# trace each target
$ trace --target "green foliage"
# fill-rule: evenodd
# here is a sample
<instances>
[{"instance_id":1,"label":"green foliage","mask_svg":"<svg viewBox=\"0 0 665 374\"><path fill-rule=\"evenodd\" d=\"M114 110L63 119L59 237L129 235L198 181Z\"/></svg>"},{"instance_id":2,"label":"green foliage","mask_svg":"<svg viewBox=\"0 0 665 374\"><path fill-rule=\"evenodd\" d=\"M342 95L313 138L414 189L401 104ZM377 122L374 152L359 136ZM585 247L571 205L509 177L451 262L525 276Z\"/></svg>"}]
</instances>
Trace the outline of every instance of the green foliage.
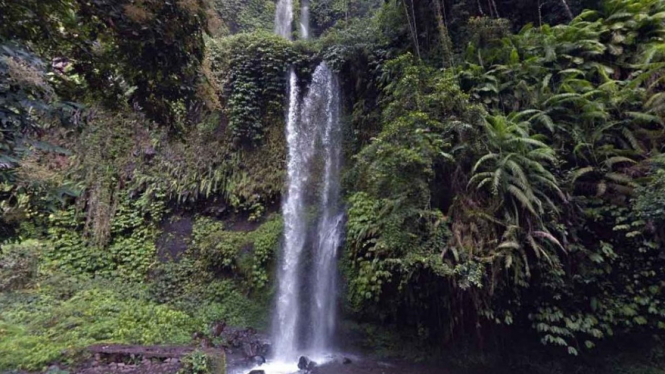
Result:
<instances>
[{"instance_id":1,"label":"green foliage","mask_svg":"<svg viewBox=\"0 0 665 374\"><path fill-rule=\"evenodd\" d=\"M184 139L167 139L164 133L154 137L154 147L142 148L155 152L154 159L149 159L133 170L132 186L137 189L164 191L168 198L178 203L188 204L207 199L216 200L227 205L234 211L248 211L258 218L266 207L274 203L281 190L285 173L283 159L286 153L284 133L280 126L281 120L265 129L263 144L257 147L239 149L233 146L231 132L228 128L224 132L217 129L218 123L205 123L199 128L187 133ZM203 126L214 125L214 130ZM276 157L263 157L267 153Z\"/></svg>"},{"instance_id":2,"label":"green foliage","mask_svg":"<svg viewBox=\"0 0 665 374\"><path fill-rule=\"evenodd\" d=\"M262 0L240 1L242 0L215 0L213 3L215 10L219 15L223 23L221 27L220 34L224 35L251 32L262 30L263 31L273 31L276 4L272 1Z\"/></svg>"},{"instance_id":3,"label":"green foliage","mask_svg":"<svg viewBox=\"0 0 665 374\"><path fill-rule=\"evenodd\" d=\"M41 155L48 157L61 157L68 152L43 140L43 133L49 129L78 122L79 107L74 104L61 102L56 95L48 77L45 63L35 55L19 47L3 43L0 47L0 146L0 232L9 237L20 221L30 219L36 212L54 208L55 202L62 202L65 195L75 196L76 192L71 190L61 178L54 177L52 172L35 166L34 161Z\"/></svg>"},{"instance_id":4,"label":"green foliage","mask_svg":"<svg viewBox=\"0 0 665 374\"><path fill-rule=\"evenodd\" d=\"M253 257L251 275L253 286L259 289L264 288L269 285L270 275L270 267L275 261L278 248L283 231L283 223L281 217L273 217L261 226L251 237L253 241Z\"/></svg>"},{"instance_id":5,"label":"green foliage","mask_svg":"<svg viewBox=\"0 0 665 374\"><path fill-rule=\"evenodd\" d=\"M259 149L234 149L225 133L201 126L186 133L184 141L168 137L166 132L157 128L149 121L135 114L100 111L88 117L86 125L74 139L55 137L55 141L72 149L72 155L66 158L66 167L56 171L56 175L72 180L85 187L81 197L66 209L48 214L49 235L55 248L47 256L50 261L76 271L107 276L125 276L135 280L144 279L155 260L155 240L168 203L194 203L206 198L217 199L234 211L248 211L251 219L258 219L279 192L283 183L280 157L263 157L261 152L269 152L276 156L283 154L283 131L277 127L269 128L264 143ZM270 256L264 254L264 262L268 263ZM26 174L26 179L34 176Z\"/></svg>"},{"instance_id":6,"label":"green foliage","mask_svg":"<svg viewBox=\"0 0 665 374\"><path fill-rule=\"evenodd\" d=\"M471 335L482 341L482 335L492 324L515 325L512 331L535 330L545 344L560 346L573 355L594 347L603 338L614 335L659 333L663 327L662 225L660 211L662 134L663 114L660 104L661 77L664 3L660 1L607 1L600 11L586 11L567 25L524 28L518 35L508 35L508 26L502 21L479 19L470 24L475 28L461 66L441 71L431 59L434 47L416 32L412 46L420 60L405 54L381 65L381 107L383 115L381 131L358 153L346 177L350 192L345 271L349 280L349 305L362 317L376 316L384 323L405 322L423 339L458 339ZM428 20L420 6L407 3L404 7L412 31L415 20ZM400 17L384 9L384 25L390 25Z\"/></svg>"},{"instance_id":7,"label":"green foliage","mask_svg":"<svg viewBox=\"0 0 665 374\"><path fill-rule=\"evenodd\" d=\"M469 41L478 36L477 31L484 30L485 35L507 32L511 30L518 30L526 25L560 24L568 22L585 8L598 9L603 0L556 0L544 1L522 0L490 0L486 1L470 0L444 0L440 1L426 0L415 2L407 0L400 0L386 3L394 9L389 25L393 27L393 32L402 34L401 48L408 46L415 54L417 50L422 57L438 65L446 65L446 37L450 37L457 50L463 50Z\"/></svg>"},{"instance_id":8,"label":"green foliage","mask_svg":"<svg viewBox=\"0 0 665 374\"><path fill-rule=\"evenodd\" d=\"M22 49L1 45L0 50L0 104L0 122L3 134L0 146L0 163L1 177L3 181L8 180L10 176L8 171L14 168L18 162L21 152L27 148L30 136L35 136L38 131L49 127L49 121L43 118L51 111L51 102L53 98L53 88L47 83L45 64L38 58Z\"/></svg>"},{"instance_id":9,"label":"green foliage","mask_svg":"<svg viewBox=\"0 0 665 374\"><path fill-rule=\"evenodd\" d=\"M381 6L381 2L374 0L309 0L310 14L310 22L311 34L317 36L332 28L338 24L346 24L351 21L358 20L366 21L372 14L372 12Z\"/></svg>"},{"instance_id":10,"label":"green foliage","mask_svg":"<svg viewBox=\"0 0 665 374\"><path fill-rule=\"evenodd\" d=\"M290 65L296 65L302 72L307 72L309 60L309 53L303 45L292 43L274 34L260 33L238 35L210 41L209 46L216 83L222 91L229 126L235 142L258 144L263 137L266 127L270 125L278 118L284 118L283 105L287 88L288 70Z\"/></svg>"},{"instance_id":11,"label":"green foliage","mask_svg":"<svg viewBox=\"0 0 665 374\"><path fill-rule=\"evenodd\" d=\"M44 254L50 265L58 268L65 267L77 273L85 273L110 277L122 277L126 279L137 280L144 279L155 258L155 241L158 234L157 225L161 220L165 210L164 202L157 197L144 194L139 199L131 198L128 192L122 192L110 220L109 242L105 247L85 236L83 217L73 207L50 215L49 237L54 247Z\"/></svg>"},{"instance_id":12,"label":"green foliage","mask_svg":"<svg viewBox=\"0 0 665 374\"><path fill-rule=\"evenodd\" d=\"M192 332L204 326L201 322L186 313L164 305L159 305L135 297L119 285L92 283L83 279L63 279L69 282L55 282L57 274L48 274L53 279L38 290L0 296L3 310L0 320L0 349L8 354L0 357L0 368L4 370L11 369L39 370L56 361L72 361L88 345L104 342L142 344L183 344L189 342Z\"/></svg>"},{"instance_id":13,"label":"green foliage","mask_svg":"<svg viewBox=\"0 0 665 374\"><path fill-rule=\"evenodd\" d=\"M182 126L185 119L178 112L180 107L192 114L201 101L197 94L206 83L200 70L204 55L203 34L208 22L207 2L197 0L169 2L139 1L90 1L67 0L46 3L32 0L26 3L4 2L0 5L4 17L0 35L0 41L13 40L31 45L38 53L48 58L58 58L63 65L55 78L62 94L68 99L101 101L109 107L118 108L129 101L141 106L152 118L175 129Z\"/></svg>"},{"instance_id":14,"label":"green foliage","mask_svg":"<svg viewBox=\"0 0 665 374\"><path fill-rule=\"evenodd\" d=\"M108 244L113 231L118 232L128 229L128 225L136 225L140 214L144 214L147 221L160 221L164 208L163 200L164 194L158 186L148 190L139 185L131 184L134 169L148 162L150 151L154 152L149 129L152 124L139 115L123 112L96 111L88 114L84 128L73 138L62 132L52 134L51 138L55 144L66 146L71 150L71 154L56 160L40 159L24 164L26 183L39 178L43 168L77 188L81 197L76 202L76 212L81 213L78 218L84 221L82 236L92 245L102 247ZM128 212L130 208L136 210L131 222L121 222L125 227L113 226L112 219L120 207L120 213ZM80 222L71 222L76 228ZM32 171L28 166L37 170Z\"/></svg>"},{"instance_id":15,"label":"green foliage","mask_svg":"<svg viewBox=\"0 0 665 374\"><path fill-rule=\"evenodd\" d=\"M311 0L312 34L324 36L316 42L291 42L270 34L275 4L271 1L216 0L214 12L205 1L27 1L24 6L0 1L0 41L19 41L0 50L0 236L20 240L1 246L0 287L13 292L1 294L0 351L13 353L0 359L0 369L38 370L55 360L71 360L85 345L100 342L185 344L192 331L202 331L210 321L222 319L236 326L265 326L271 296L270 277L283 224L279 216L265 214L280 201L285 175L284 107L289 66L295 68L304 91L314 63L323 59L340 74L346 111L344 148L349 163L345 176L348 217L343 265L349 310L367 324L360 328L376 345L391 351L406 343L419 349L451 341L462 347L472 339L483 347L490 334L498 340L519 336L538 339L574 356L606 343L607 337L659 336L665 328L665 287L663 247L665 221L663 160L665 3L661 0L608 0L566 23L551 27L544 22L560 22L592 1L461 0L389 1L374 15L378 1ZM172 210L198 213L188 250L175 259L157 258L155 245L160 225ZM657 357L645 362L612 365L617 372L649 372L663 360ZM209 360L199 351L186 360L186 372L213 372ZM527 372L548 372L544 364L516 363ZM53 270L98 278L94 281L63 278ZM62 99L101 104L87 111ZM216 32L216 39L203 40L204 27ZM134 281L129 292L112 280ZM571 371L562 363L553 370Z\"/></svg>"},{"instance_id":16,"label":"green foliage","mask_svg":"<svg viewBox=\"0 0 665 374\"><path fill-rule=\"evenodd\" d=\"M168 304L179 310L190 313L200 320L202 324L223 320L232 326L262 328L267 326L267 312L270 307L270 293L264 290L254 298L248 298L244 290L246 286L237 280L228 278L220 279L218 274L201 268L199 261L189 256L185 256L177 262L166 262L157 264L152 270L147 287L150 301Z\"/></svg>"},{"instance_id":17,"label":"green foliage","mask_svg":"<svg viewBox=\"0 0 665 374\"><path fill-rule=\"evenodd\" d=\"M40 252L44 251L44 245L36 240L29 240L15 244L7 244L0 246L0 292L6 292L27 286L37 275Z\"/></svg>"},{"instance_id":18,"label":"green foliage","mask_svg":"<svg viewBox=\"0 0 665 374\"><path fill-rule=\"evenodd\" d=\"M193 249L203 268L209 270L213 269L227 271L235 277L240 277L245 280L246 287L257 290L264 289L267 285L271 271L270 266L275 255L282 232L282 222L281 217L274 215L267 218L266 222L262 223L257 229L250 231L235 231L225 230L222 223L203 217L199 217L194 225L193 236Z\"/></svg>"},{"instance_id":19,"label":"green foliage","mask_svg":"<svg viewBox=\"0 0 665 374\"><path fill-rule=\"evenodd\" d=\"M663 279L650 270L661 266L656 248L662 246L659 235L637 216L644 205L622 206L635 189L646 191L652 178L657 177L650 155L660 153L662 114L646 105L657 100L654 90L658 83L647 83L642 78L655 73L654 59L662 58L656 51L663 35L661 17L665 8L661 1L623 2L608 1L603 11L585 11L569 25L537 29L525 28L518 35L505 38L499 46L466 55L473 63L467 63L461 74L464 87L468 84L467 77L475 76L473 86L468 86L473 97L497 111L522 110L531 127L558 152L561 167L569 170L568 194L574 195L573 206L584 213L569 209L564 226L558 225L559 237L567 231L562 242L576 259L577 266L555 266L545 272L542 286L552 294L541 299L542 304L530 316L536 329L543 334L543 342L564 346L572 354L595 345L594 340L616 333L660 328L662 322L660 294ZM602 196L603 200L581 198L580 194ZM479 70L475 62L483 64L494 63L491 67ZM574 274L571 280L565 280L565 274ZM622 284L632 284L624 289Z\"/></svg>"},{"instance_id":20,"label":"green foliage","mask_svg":"<svg viewBox=\"0 0 665 374\"><path fill-rule=\"evenodd\" d=\"M235 285L229 280L215 280L210 274L189 266L187 261L169 264L189 273L181 284L181 292L170 294L169 300L160 300L156 297L155 290L163 291L164 282L136 283L119 278L114 280L92 279L85 276L73 277L60 272L43 271L34 277L33 288L16 289L13 293L0 293L0 302L3 306L3 312L0 316L0 350L12 354L0 356L0 370L20 369L27 370L41 370L50 364L57 362L67 364L78 362L87 346L100 343L185 345L190 343L192 334L197 331L206 331L212 322L224 320L231 326L265 328L265 310L270 302L267 298L265 305L250 300L238 291ZM207 365L211 373L224 373L224 355L209 355Z\"/></svg>"},{"instance_id":21,"label":"green foliage","mask_svg":"<svg viewBox=\"0 0 665 374\"><path fill-rule=\"evenodd\" d=\"M419 310L421 303L430 298L438 287L428 283L430 277L459 277L462 282L478 282L469 271L467 263L456 269L454 264L443 263L441 254L450 235L447 219L437 208L432 206L433 193L430 189L440 172L449 165L463 147L453 147L459 137L478 120L478 110L469 104L465 96L454 83L452 74L440 72L423 65L414 64L411 56L406 55L386 64L384 74L386 95L393 98L384 111L385 124L382 132L357 155L357 162L347 178L355 182L355 188L360 191L350 197L349 218L347 228L347 246L350 263L349 267L350 297L355 309L370 314L376 313L388 321L404 320L418 324L424 322ZM442 310L452 306L440 303ZM423 329L423 338L428 333Z\"/></svg>"},{"instance_id":22,"label":"green foliage","mask_svg":"<svg viewBox=\"0 0 665 374\"><path fill-rule=\"evenodd\" d=\"M270 308L272 293L268 287L276 249L282 233L282 222L280 217L273 215L250 231L232 231L224 227L232 221L218 221L205 217L198 217L193 228L191 244L186 252L175 260L157 263L151 268L148 288L151 300L161 303L166 303L184 311L195 311L196 316L204 321L215 321L224 320L231 326L263 328L267 326L267 312Z\"/></svg>"},{"instance_id":23,"label":"green foliage","mask_svg":"<svg viewBox=\"0 0 665 374\"><path fill-rule=\"evenodd\" d=\"M201 290L199 296L184 300L175 304L179 309L195 311L195 315L200 321L210 324L215 321L225 320L230 325L242 328L251 327L265 330L269 328L270 319L269 314L271 303L270 294L265 296L264 299L251 299L242 294L240 290L236 289L229 293L223 294L216 293L218 289L214 289L214 293ZM199 284L199 288L202 289L208 285ZM208 297L216 301L210 301L206 299Z\"/></svg>"},{"instance_id":24,"label":"green foliage","mask_svg":"<svg viewBox=\"0 0 665 374\"><path fill-rule=\"evenodd\" d=\"M4 124L13 128L3 138L7 143L0 151L13 159L0 170L3 177L0 199L3 237L17 235L19 224L30 222L42 228L49 213L83 192L77 203L78 211L85 211L82 241L101 250L109 247L115 211L124 194L150 196L191 203L202 197L225 200L235 210L248 210L257 220L281 192L284 155L281 105L284 98L280 83L286 76L276 76L270 86L260 86L272 100L270 112L262 114L260 129L247 128L253 139L261 139L263 149L241 149L232 143L233 134L245 132L241 127L225 126L226 119L218 112L202 111L201 102L205 102L208 110L219 110L220 105L210 67L210 59L204 59L202 31L205 23L214 21L206 2L194 0L164 4L151 2L64 1L53 4L30 3L30 8L8 3L1 5L9 23L3 22L0 39L13 39L29 45L52 62L54 71L47 75L47 65L21 48L8 47L2 50L3 84L7 104ZM134 245L142 248L141 259L150 249L144 238L152 233L136 233L140 239L114 243L112 257L131 256L127 251ZM130 113L125 102L145 112L147 117L180 129L185 140L172 137L139 114ZM89 102L99 102L116 112L96 109L84 111L72 104L60 104L57 96ZM79 125L78 133L54 131L55 115L62 121L72 119ZM296 56L298 48L286 47L283 42L272 57ZM201 119L201 125L184 131L181 125ZM37 133L54 143L35 142ZM261 63L262 69L274 69L278 65ZM15 28L3 27L10 23L21 24ZM242 43L236 43L236 53L242 50ZM43 33L53 35L50 39L40 38ZM254 50L254 57L260 61L261 54ZM268 152L275 157L263 157L262 152ZM278 66L284 70L290 60Z\"/></svg>"},{"instance_id":25,"label":"green foliage","mask_svg":"<svg viewBox=\"0 0 665 374\"><path fill-rule=\"evenodd\" d=\"M223 351L213 354L203 352L199 350L196 350L182 359L183 365L179 372L181 374L226 374L225 360Z\"/></svg>"},{"instance_id":26,"label":"green foliage","mask_svg":"<svg viewBox=\"0 0 665 374\"><path fill-rule=\"evenodd\" d=\"M566 203L566 198L559 186L559 181L551 171L558 162L554 150L540 140L542 136L530 134L530 126L528 122L514 122L524 115L517 113L506 118L501 116L487 116L482 136L487 153L478 158L471 171L468 185L482 192L490 202L492 216L506 227L505 231L499 232L501 239L495 250L501 253L507 268L514 264L515 269L522 267L525 274L530 274L528 261L523 261L526 257L522 247L530 247L537 258L543 257L553 263L552 257L556 255L556 249L564 250L558 239L550 233L544 219L551 217L556 218L562 202Z\"/></svg>"},{"instance_id":27,"label":"green foliage","mask_svg":"<svg viewBox=\"0 0 665 374\"><path fill-rule=\"evenodd\" d=\"M635 195L635 209L637 210L639 218L645 221L656 230L665 224L665 171L658 161L655 166L655 172L652 179L648 185L637 187Z\"/></svg>"},{"instance_id":28,"label":"green foliage","mask_svg":"<svg viewBox=\"0 0 665 374\"><path fill-rule=\"evenodd\" d=\"M662 330L665 313L663 302L663 290L665 280L654 268L662 266L657 242L652 241L644 221L638 218L635 210L593 199L583 201L588 219L579 230L588 234L582 240L584 246L571 245L577 258L585 258L573 281L567 284L560 281L560 275L550 274L544 286L551 289L554 295L540 298L540 304L536 312L530 315L534 327L543 333L543 342L567 346L570 353L576 354L582 347L593 348L595 339L632 332L645 332ZM592 231L594 226L602 223L609 225L616 234L607 241L597 237L605 233ZM558 300L566 300L566 308L561 308ZM576 290L583 290L584 295L577 294Z\"/></svg>"},{"instance_id":29,"label":"green foliage","mask_svg":"<svg viewBox=\"0 0 665 374\"><path fill-rule=\"evenodd\" d=\"M204 217L198 219L194 225L193 232L193 246L199 250L203 261L211 268L218 268L230 270L235 272L237 269L237 260L242 249L245 243L245 235L241 232L224 231L223 224Z\"/></svg>"}]
</instances>

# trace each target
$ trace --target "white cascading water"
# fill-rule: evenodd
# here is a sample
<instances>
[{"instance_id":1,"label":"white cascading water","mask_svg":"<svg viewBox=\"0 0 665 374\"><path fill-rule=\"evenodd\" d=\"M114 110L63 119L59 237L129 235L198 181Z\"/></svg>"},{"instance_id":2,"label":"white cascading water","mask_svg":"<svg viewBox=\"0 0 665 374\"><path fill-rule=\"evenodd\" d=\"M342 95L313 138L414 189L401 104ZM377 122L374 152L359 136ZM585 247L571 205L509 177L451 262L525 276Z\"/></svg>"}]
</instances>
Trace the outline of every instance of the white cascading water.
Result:
<instances>
[{"instance_id":1,"label":"white cascading water","mask_svg":"<svg viewBox=\"0 0 665 374\"><path fill-rule=\"evenodd\" d=\"M288 181L287 195L282 207L284 222L284 242L278 270L278 284L275 319L273 326L273 341L274 345L273 354L279 360L293 356L296 348L296 332L299 314L299 301L300 279L298 272L300 265L300 260L306 236L306 227L300 218L305 214L303 200L306 178L304 165L311 159L311 152L301 148L303 137L298 128L298 94L297 77L292 67L289 73L289 103L286 127L286 135L288 147L288 163L287 167ZM290 40L292 35L291 26L293 19L292 0L280 0L277 5L275 17L275 33Z\"/></svg>"},{"instance_id":2,"label":"white cascading water","mask_svg":"<svg viewBox=\"0 0 665 374\"><path fill-rule=\"evenodd\" d=\"M311 309L312 339L312 347L315 352L330 352L336 318L336 294L337 272L336 265L337 255L343 228L343 213L339 202L340 188L339 181L342 143L339 116L340 105L339 98L339 87L336 76L329 70L325 63L321 63L316 70L310 93L320 89L325 91L321 93L321 101L325 106L325 110L321 113L319 125L325 124L320 132L324 165L321 196L319 206L320 218L317 230L317 240L314 254L313 283L313 289L314 303Z\"/></svg>"},{"instance_id":3,"label":"white cascading water","mask_svg":"<svg viewBox=\"0 0 665 374\"><path fill-rule=\"evenodd\" d=\"M276 8L274 29L276 34L285 38L291 40L292 31L293 13L293 4L292 0L279 0Z\"/></svg>"},{"instance_id":4,"label":"white cascading water","mask_svg":"<svg viewBox=\"0 0 665 374\"><path fill-rule=\"evenodd\" d=\"M296 74L292 68L289 74L289 110L287 118L286 135L288 148L287 181L287 194L282 207L284 220L284 240L278 271L278 283L276 309L273 331L273 354L275 362L294 363L301 351L320 356L330 352L336 317L336 286L337 278L336 261L343 228L343 216L339 196L340 192L339 179L341 160L341 145L339 85L336 77L324 62L315 69L307 92L300 106ZM291 40L293 16L292 0L280 0L277 6L275 21L275 33ZM301 13L300 36L307 39L309 32L309 19L308 1L304 1ZM321 186L316 210L318 216L312 217L305 198ZM301 270L304 256L311 254L312 264L304 274ZM304 279L311 280L310 293L302 295ZM312 240L307 234L316 229L316 238ZM320 173L316 173L318 164L324 168ZM303 318L308 311L310 319ZM306 250L308 245L312 246L311 251Z\"/></svg>"},{"instance_id":5,"label":"white cascading water","mask_svg":"<svg viewBox=\"0 0 665 374\"><path fill-rule=\"evenodd\" d=\"M287 120L286 134L288 147L288 184L287 195L282 207L284 222L284 242L278 276L278 288L276 310L276 320L274 326L274 356L280 358L291 357L296 354L296 336L299 319L299 295L301 286L299 270L307 233L304 198L308 176L307 167L313 155L314 147L314 138L306 128L300 128L301 123L298 119L298 98L297 79L295 74L291 68L289 84L289 110Z\"/></svg>"},{"instance_id":6,"label":"white cascading water","mask_svg":"<svg viewBox=\"0 0 665 374\"><path fill-rule=\"evenodd\" d=\"M300 31L300 35L302 39L309 39L309 0L301 0L301 10Z\"/></svg>"}]
</instances>

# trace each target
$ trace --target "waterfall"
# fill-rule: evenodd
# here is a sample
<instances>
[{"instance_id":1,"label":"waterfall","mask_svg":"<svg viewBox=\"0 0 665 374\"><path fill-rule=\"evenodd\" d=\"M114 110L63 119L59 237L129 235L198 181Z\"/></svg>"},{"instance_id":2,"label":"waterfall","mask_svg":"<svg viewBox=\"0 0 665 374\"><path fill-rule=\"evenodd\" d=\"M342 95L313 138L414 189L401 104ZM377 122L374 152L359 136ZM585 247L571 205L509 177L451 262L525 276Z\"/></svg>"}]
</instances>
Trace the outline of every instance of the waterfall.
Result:
<instances>
[{"instance_id":1,"label":"waterfall","mask_svg":"<svg viewBox=\"0 0 665 374\"><path fill-rule=\"evenodd\" d=\"M300 278L298 270L306 236L306 228L302 219L305 213L304 196L306 178L305 167L311 157L312 148L307 147L306 134L298 129L298 107L299 95L296 75L292 67L289 73L289 103L286 121L286 135L288 147L288 160L287 171L288 185L287 194L282 206L284 221L284 242L278 270L278 289L276 305L275 321L273 324L274 356L280 358L293 356L296 348L296 330L298 325ZM293 17L292 0L280 0L277 5L275 17L275 33L290 40Z\"/></svg>"},{"instance_id":2,"label":"waterfall","mask_svg":"<svg viewBox=\"0 0 665 374\"><path fill-rule=\"evenodd\" d=\"M321 215L317 230L317 240L314 255L314 304L311 310L311 320L313 331L313 349L320 352L329 350L334 330L336 317L336 288L337 278L336 268L337 250L339 246L342 232L343 213L340 207L339 197L340 191L339 179L341 158L341 130L339 124L339 86L335 76L323 62L316 70L310 93L319 88L316 73L320 72L324 78L320 85L325 91L324 99L325 105L324 117L320 119L326 125L321 129L322 155L324 159L323 188L320 199L319 208Z\"/></svg>"},{"instance_id":3,"label":"waterfall","mask_svg":"<svg viewBox=\"0 0 665 374\"><path fill-rule=\"evenodd\" d=\"M276 8L274 29L276 34L285 38L291 40L292 29L293 15L293 7L292 0L279 0Z\"/></svg>"},{"instance_id":4,"label":"waterfall","mask_svg":"<svg viewBox=\"0 0 665 374\"><path fill-rule=\"evenodd\" d=\"M309 0L301 0L301 13L300 28L300 32L301 38L305 39L309 39Z\"/></svg>"},{"instance_id":5,"label":"waterfall","mask_svg":"<svg viewBox=\"0 0 665 374\"><path fill-rule=\"evenodd\" d=\"M277 308L274 333L275 358L294 358L307 337L311 343L305 348L320 353L330 349L335 322L336 262L341 236L343 216L339 199L339 178L341 159L341 135L339 116L339 88L335 74L322 62L315 70L307 93L300 108L296 99L290 102L286 128L288 151L288 182L287 195L282 208L284 217L284 239L278 276ZM308 214L309 208L305 202L308 192L320 184L319 199L315 206L319 224L312 225L313 218ZM307 275L300 271L303 256L307 253L305 245L311 245L312 264ZM308 326L301 326L303 314L302 301L308 301L310 317ZM296 77L292 70L290 77L290 97L298 98ZM311 279L311 294L309 299L301 294L303 279ZM308 241L308 233L316 229L316 239ZM321 175L315 175L317 163L323 168Z\"/></svg>"},{"instance_id":6,"label":"waterfall","mask_svg":"<svg viewBox=\"0 0 665 374\"><path fill-rule=\"evenodd\" d=\"M296 73L291 68L289 84L290 85L289 110L287 120L286 133L288 148L288 163L287 167L288 183L287 195L282 207L284 222L284 242L278 276L278 293L277 297L275 330L273 334L275 347L274 352L276 357L290 357L295 354L296 346L296 331L298 327L299 313L299 307L300 275L298 271L307 233L306 229L304 197L307 178L307 166L312 157L314 148L313 137L307 128L299 128L302 122L298 121L298 93Z\"/></svg>"},{"instance_id":7,"label":"waterfall","mask_svg":"<svg viewBox=\"0 0 665 374\"><path fill-rule=\"evenodd\" d=\"M330 351L336 318L337 251L341 241L343 226L343 211L339 200L340 190L339 179L341 160L341 144L339 84L336 76L325 63L321 63L314 71L311 82L301 102L296 73L291 67L289 75L289 99L286 132L288 150L286 195L282 207L284 222L284 241L279 259L276 310L273 328L274 358L279 361L288 362L296 359L299 352L322 354ZM290 40L293 20L292 0L280 0L277 6L274 32ZM301 37L307 38L309 33L309 19L308 1L304 0L301 15ZM304 279L311 281L307 294L303 294ZM311 266L303 269L304 259L310 259Z\"/></svg>"}]
</instances>

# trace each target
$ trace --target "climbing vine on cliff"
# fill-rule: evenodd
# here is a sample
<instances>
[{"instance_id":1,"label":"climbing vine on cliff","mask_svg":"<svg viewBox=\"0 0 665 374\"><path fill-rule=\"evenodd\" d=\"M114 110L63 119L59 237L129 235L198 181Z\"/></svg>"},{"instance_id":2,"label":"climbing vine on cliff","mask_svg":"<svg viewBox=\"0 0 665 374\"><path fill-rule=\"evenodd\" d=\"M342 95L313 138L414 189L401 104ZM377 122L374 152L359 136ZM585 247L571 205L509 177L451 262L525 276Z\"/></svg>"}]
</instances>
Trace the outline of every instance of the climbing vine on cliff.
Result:
<instances>
[{"instance_id":1,"label":"climbing vine on cliff","mask_svg":"<svg viewBox=\"0 0 665 374\"><path fill-rule=\"evenodd\" d=\"M286 99L288 72L291 65L300 71L307 72L311 54L304 45L295 45L278 36L265 33L255 33L253 34L243 34L210 42L212 66L216 74L215 78L226 106L225 112L231 132L236 142L243 143L258 144L264 136L265 128L284 116L283 107Z\"/></svg>"}]
</instances>

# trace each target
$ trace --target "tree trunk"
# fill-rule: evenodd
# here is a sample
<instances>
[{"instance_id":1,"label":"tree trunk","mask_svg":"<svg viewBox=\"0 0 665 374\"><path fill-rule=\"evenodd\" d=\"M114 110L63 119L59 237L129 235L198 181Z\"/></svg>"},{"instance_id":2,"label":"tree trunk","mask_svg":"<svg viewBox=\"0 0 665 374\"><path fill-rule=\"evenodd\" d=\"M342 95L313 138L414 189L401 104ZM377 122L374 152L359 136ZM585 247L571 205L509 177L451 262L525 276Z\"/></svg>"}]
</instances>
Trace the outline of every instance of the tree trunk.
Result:
<instances>
[{"instance_id":1,"label":"tree trunk","mask_svg":"<svg viewBox=\"0 0 665 374\"><path fill-rule=\"evenodd\" d=\"M493 0L488 0L487 3L488 8L489 10L489 14L490 18L494 17L495 18L499 18L498 13L493 5Z\"/></svg>"},{"instance_id":2,"label":"tree trunk","mask_svg":"<svg viewBox=\"0 0 665 374\"><path fill-rule=\"evenodd\" d=\"M410 31L413 41L416 54L419 60L421 59L419 48L418 37L417 33L416 24L415 13L413 13L413 24L411 21L411 17L408 8L407 0L403 0L402 3L403 3L405 12L409 26ZM412 4L413 6L413 1Z\"/></svg>"},{"instance_id":3,"label":"tree trunk","mask_svg":"<svg viewBox=\"0 0 665 374\"><path fill-rule=\"evenodd\" d=\"M574 17L574 16L566 0L561 0L562 3L566 11L566 12L570 19L571 21Z\"/></svg>"},{"instance_id":4,"label":"tree trunk","mask_svg":"<svg viewBox=\"0 0 665 374\"><path fill-rule=\"evenodd\" d=\"M500 18L500 16L497 5L496 4L495 0L491 0L491 4L494 8L494 10L496 18Z\"/></svg>"},{"instance_id":5,"label":"tree trunk","mask_svg":"<svg viewBox=\"0 0 665 374\"><path fill-rule=\"evenodd\" d=\"M483 15L484 17L484 12L481 5L480 0L477 0L477 4L479 11L482 17Z\"/></svg>"},{"instance_id":6,"label":"tree trunk","mask_svg":"<svg viewBox=\"0 0 665 374\"><path fill-rule=\"evenodd\" d=\"M542 8L543 4L542 4L541 0L538 0L538 13L539 23L539 27L542 27L543 22L542 15Z\"/></svg>"},{"instance_id":7,"label":"tree trunk","mask_svg":"<svg viewBox=\"0 0 665 374\"><path fill-rule=\"evenodd\" d=\"M449 67L453 65L452 62L451 44L448 31L445 22L444 15L441 3L437 0L433 0L436 5L437 11L436 15L437 17L437 22L440 34L441 41L441 45L443 52L444 67Z\"/></svg>"}]
</instances>

